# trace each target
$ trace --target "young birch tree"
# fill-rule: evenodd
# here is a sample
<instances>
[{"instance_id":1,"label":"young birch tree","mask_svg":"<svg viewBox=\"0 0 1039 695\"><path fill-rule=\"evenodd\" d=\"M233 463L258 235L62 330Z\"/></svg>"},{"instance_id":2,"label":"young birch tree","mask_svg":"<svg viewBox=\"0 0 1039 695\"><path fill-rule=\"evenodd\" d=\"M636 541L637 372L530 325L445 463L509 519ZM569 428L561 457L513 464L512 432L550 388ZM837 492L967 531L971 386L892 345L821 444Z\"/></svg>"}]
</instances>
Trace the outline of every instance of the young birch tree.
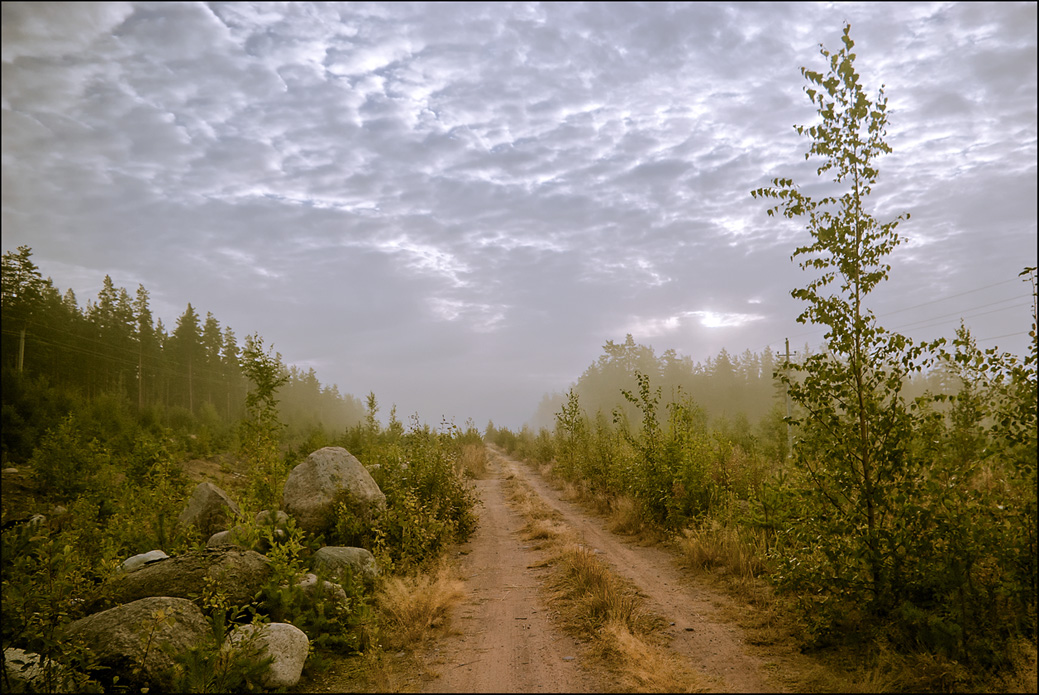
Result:
<instances>
[{"instance_id":1,"label":"young birch tree","mask_svg":"<svg viewBox=\"0 0 1039 695\"><path fill-rule=\"evenodd\" d=\"M271 355L273 348L265 350L262 339L257 333L246 337L241 354L241 369L253 385L246 397L247 418L244 422L242 448L250 463L251 481L251 494L263 509L277 509L280 503L280 490L287 474L279 450L280 437L284 426L279 420L276 393L289 379L278 355Z\"/></svg>"},{"instance_id":2,"label":"young birch tree","mask_svg":"<svg viewBox=\"0 0 1039 695\"><path fill-rule=\"evenodd\" d=\"M829 175L837 192L814 198L788 178L774 178L771 186L752 191L753 197L778 201L767 213L805 220L812 242L796 249L792 256L805 271L821 271L804 287L793 290L791 295L807 304L797 321L826 326L827 351L811 355L779 375L804 414L794 420L801 434L793 455L813 483L818 537L810 552L820 560L815 569L824 593L865 598L874 610L882 610L890 587L897 542L891 534L899 488L911 475L908 451L912 425L910 411L899 390L921 352L908 339L879 327L865 300L891 270L885 259L901 241L895 227L910 216L906 213L884 222L875 217L867 204L878 175L876 159L892 150L885 141L888 102L882 87L874 100L867 96L854 65L855 58L849 25L845 25L840 51L820 50L829 63L827 72L800 69L808 84L803 88L822 120L812 127L795 126L798 133L811 139L805 159L817 158L819 176Z\"/></svg>"}]
</instances>

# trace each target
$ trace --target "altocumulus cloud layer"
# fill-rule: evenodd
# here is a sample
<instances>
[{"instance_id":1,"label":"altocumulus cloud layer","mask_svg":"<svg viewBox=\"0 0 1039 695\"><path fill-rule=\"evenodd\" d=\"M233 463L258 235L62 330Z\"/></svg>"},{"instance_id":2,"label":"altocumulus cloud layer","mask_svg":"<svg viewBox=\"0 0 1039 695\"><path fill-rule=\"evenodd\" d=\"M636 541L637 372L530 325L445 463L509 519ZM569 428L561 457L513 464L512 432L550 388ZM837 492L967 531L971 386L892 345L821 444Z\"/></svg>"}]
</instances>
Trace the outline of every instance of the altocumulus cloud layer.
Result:
<instances>
[{"instance_id":1,"label":"altocumulus cloud layer","mask_svg":"<svg viewBox=\"0 0 1039 695\"><path fill-rule=\"evenodd\" d=\"M436 424L443 417L518 427L532 414L543 392L564 390L600 352L604 340L635 340L704 360L718 352L819 343L823 333L794 323L800 308L788 292L805 281L789 255L807 237L796 224L769 219L748 191L784 174L810 185L814 174L792 125L813 122L798 67L823 67L817 44L838 48L843 21L851 22L860 71L871 92L884 83L891 107L890 145L873 202L881 215L911 212L889 281L873 304L885 324L921 338L949 334L963 315L985 345L1021 350L1026 343L1028 290L1015 276L1036 257L1036 4L661 4L3 3L3 250L27 243L44 273L85 301L96 296L105 273L132 292L142 282L170 329L188 302L244 335L257 331L291 363L316 369L321 380L360 396L374 390L382 405Z\"/></svg>"}]
</instances>

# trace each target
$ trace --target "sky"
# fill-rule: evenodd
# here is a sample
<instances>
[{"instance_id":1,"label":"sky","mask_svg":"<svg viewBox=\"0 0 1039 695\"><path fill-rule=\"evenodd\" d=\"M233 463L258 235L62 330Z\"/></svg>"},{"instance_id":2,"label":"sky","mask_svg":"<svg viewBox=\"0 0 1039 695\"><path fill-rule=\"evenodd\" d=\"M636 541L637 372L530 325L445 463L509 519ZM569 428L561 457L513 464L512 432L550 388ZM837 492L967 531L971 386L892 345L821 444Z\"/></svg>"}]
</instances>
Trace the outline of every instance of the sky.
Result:
<instances>
[{"instance_id":1,"label":"sky","mask_svg":"<svg viewBox=\"0 0 1039 695\"><path fill-rule=\"evenodd\" d=\"M868 302L884 326L921 340L952 334L962 318L983 346L1023 353L1031 320L1031 289L1017 274L1037 261L1037 20L1035 3L457 3L2 3L2 251L29 245L36 263L61 291L72 288L82 306L96 298L106 274L133 295L140 283L150 292L153 311L170 332L189 304L243 336L257 332L283 359L360 398L374 391L384 419L394 404L399 418L517 428L532 418L544 394L565 391L599 355L606 340L636 342L704 361L719 354L821 345L824 329L795 322L804 305L789 294L812 278L790 256L810 238L803 223L770 217L750 192L779 176L794 178L807 191L823 190L795 125L817 122L799 68L825 69L819 45L838 50L844 22L850 22L858 71L871 96L882 85L889 101L888 154L868 205L884 221L908 211L889 276Z\"/></svg>"}]
</instances>

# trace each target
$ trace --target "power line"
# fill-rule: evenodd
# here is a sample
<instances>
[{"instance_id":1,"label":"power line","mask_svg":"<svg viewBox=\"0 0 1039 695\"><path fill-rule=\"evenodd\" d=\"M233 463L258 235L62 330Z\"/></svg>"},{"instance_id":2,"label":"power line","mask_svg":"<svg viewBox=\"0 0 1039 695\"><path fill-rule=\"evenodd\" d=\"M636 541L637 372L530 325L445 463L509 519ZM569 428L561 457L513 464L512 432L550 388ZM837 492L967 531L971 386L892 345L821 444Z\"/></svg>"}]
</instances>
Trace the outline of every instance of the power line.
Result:
<instances>
[{"instance_id":1,"label":"power line","mask_svg":"<svg viewBox=\"0 0 1039 695\"><path fill-rule=\"evenodd\" d=\"M1013 278L970 290L944 297L890 312L885 312L884 317L937 303L953 298L970 294L994 287L999 286L1020 280Z\"/></svg>"},{"instance_id":2,"label":"power line","mask_svg":"<svg viewBox=\"0 0 1039 695\"><path fill-rule=\"evenodd\" d=\"M893 328L925 328L949 322L949 316L958 319L976 318L1012 309L1028 306L1029 302L1025 302L989 311L973 314L956 312L930 317L898 326ZM995 305L1004 302L996 302ZM991 304L983 306L993 306Z\"/></svg>"},{"instance_id":3,"label":"power line","mask_svg":"<svg viewBox=\"0 0 1039 695\"><path fill-rule=\"evenodd\" d=\"M943 317L970 318L975 318L1007 309L1023 307L1031 304L1031 299L1024 303L1002 308L994 311L970 315L966 313L979 309L1021 299L1020 295L977 306L896 326L894 328L926 328L942 324L939 322L934 324L928 323ZM954 298L972 294L988 289L1016 282L1021 282L1019 277L1009 279L968 290L910 306L876 315L877 319L886 318L907 311L939 303ZM816 335L827 330L827 326L813 324L815 328L789 336L789 340ZM782 339L771 341L760 348L760 350L784 343ZM1020 333L1012 333L1005 337L1020 335Z\"/></svg>"},{"instance_id":4,"label":"power line","mask_svg":"<svg viewBox=\"0 0 1039 695\"><path fill-rule=\"evenodd\" d=\"M1022 335L1027 335L1030 333L1027 331L1020 331L1014 333L991 337L985 338L980 338L976 339L976 342L985 342L999 339L1009 337L1014 337Z\"/></svg>"}]
</instances>

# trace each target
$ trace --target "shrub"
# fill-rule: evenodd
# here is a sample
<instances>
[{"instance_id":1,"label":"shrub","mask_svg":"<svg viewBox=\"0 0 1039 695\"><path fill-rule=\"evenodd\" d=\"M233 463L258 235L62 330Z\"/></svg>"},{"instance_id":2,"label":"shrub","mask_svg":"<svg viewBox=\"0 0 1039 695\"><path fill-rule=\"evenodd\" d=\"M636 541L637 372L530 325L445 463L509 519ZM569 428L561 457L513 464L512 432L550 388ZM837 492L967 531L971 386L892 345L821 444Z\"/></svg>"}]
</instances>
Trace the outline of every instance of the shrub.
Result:
<instances>
[{"instance_id":1,"label":"shrub","mask_svg":"<svg viewBox=\"0 0 1039 695\"><path fill-rule=\"evenodd\" d=\"M87 489L93 477L110 458L109 452L95 439L87 440L76 417L72 413L63 419L59 425L44 436L29 462L33 469L36 480L41 489L67 497L80 493Z\"/></svg>"},{"instance_id":2,"label":"shrub","mask_svg":"<svg viewBox=\"0 0 1039 695\"><path fill-rule=\"evenodd\" d=\"M473 510L476 500L456 462L459 453L451 436L415 426L402 438L399 449L394 447L395 458L384 456L372 475L386 496L387 509L376 526L374 549L384 567L405 570L418 567L437 558L448 544L466 540L475 529L476 519ZM340 519L336 534L340 537L355 531L358 523L355 515L344 514Z\"/></svg>"}]
</instances>

